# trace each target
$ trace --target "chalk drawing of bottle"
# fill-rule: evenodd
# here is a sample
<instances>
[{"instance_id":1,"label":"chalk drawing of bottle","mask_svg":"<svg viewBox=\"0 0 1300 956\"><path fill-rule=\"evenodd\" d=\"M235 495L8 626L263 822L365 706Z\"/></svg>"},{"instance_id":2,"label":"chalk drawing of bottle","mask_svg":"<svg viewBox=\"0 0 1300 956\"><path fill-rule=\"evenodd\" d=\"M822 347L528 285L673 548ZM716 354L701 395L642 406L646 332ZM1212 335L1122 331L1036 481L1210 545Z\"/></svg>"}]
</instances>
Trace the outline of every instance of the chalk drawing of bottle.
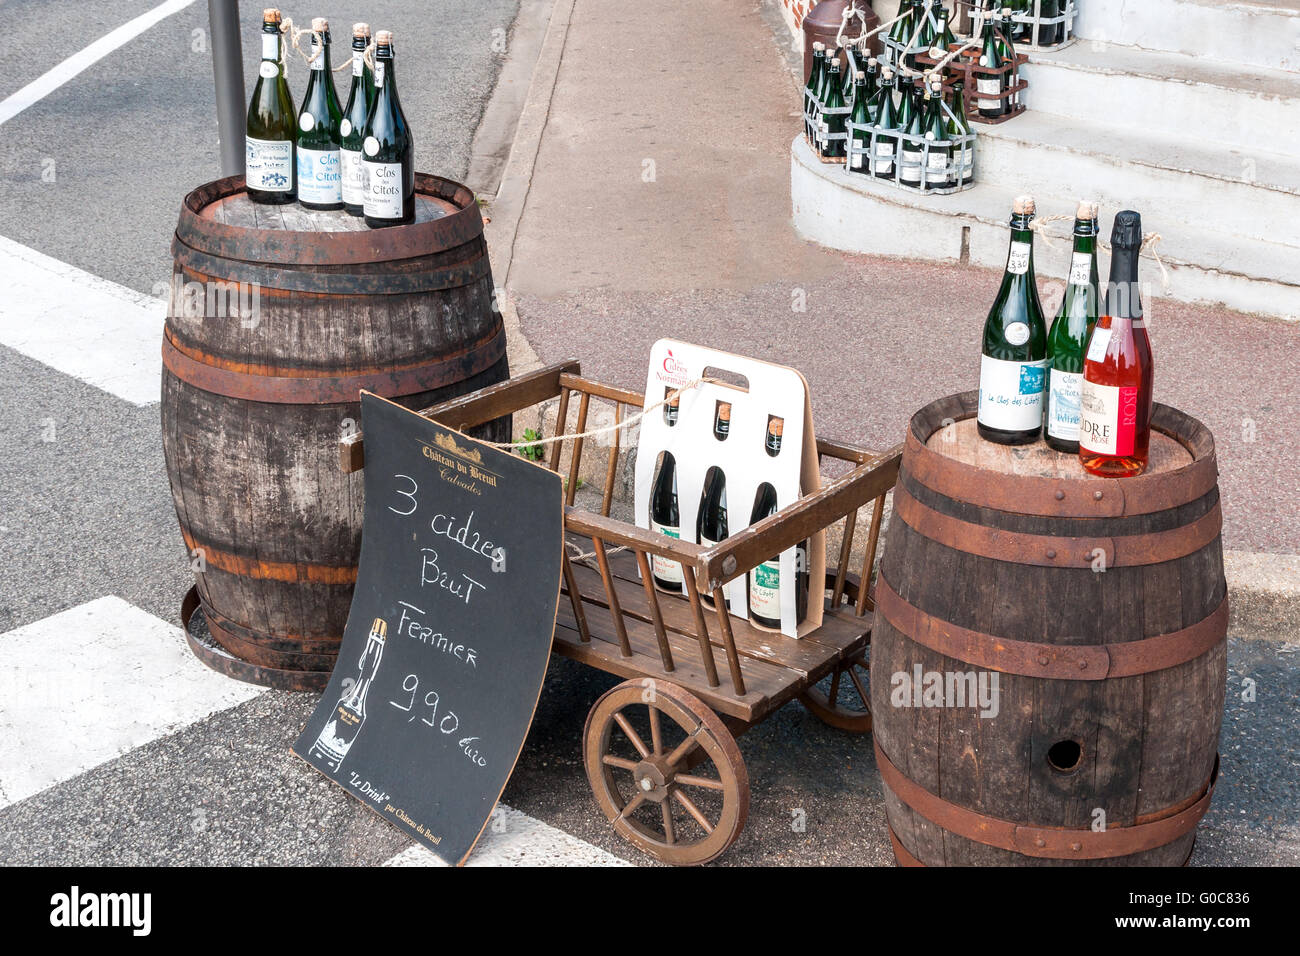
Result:
<instances>
[{"instance_id":1,"label":"chalk drawing of bottle","mask_svg":"<svg viewBox=\"0 0 1300 956\"><path fill-rule=\"evenodd\" d=\"M387 624L382 618L376 618L373 622L365 649L360 659L357 679L339 701L333 713L310 750L311 754L321 759L331 771L337 771L347 755L365 720L367 695L381 660L386 638Z\"/></svg>"}]
</instances>

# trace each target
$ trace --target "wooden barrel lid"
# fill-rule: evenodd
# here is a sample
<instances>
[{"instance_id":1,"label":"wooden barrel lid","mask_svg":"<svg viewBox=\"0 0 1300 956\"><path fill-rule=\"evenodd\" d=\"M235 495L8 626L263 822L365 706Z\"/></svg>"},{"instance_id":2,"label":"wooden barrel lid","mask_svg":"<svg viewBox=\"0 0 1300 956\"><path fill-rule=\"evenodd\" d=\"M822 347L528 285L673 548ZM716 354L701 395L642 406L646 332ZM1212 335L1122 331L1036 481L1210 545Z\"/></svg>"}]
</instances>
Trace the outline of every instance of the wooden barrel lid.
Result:
<instances>
[{"instance_id":1,"label":"wooden barrel lid","mask_svg":"<svg viewBox=\"0 0 1300 956\"><path fill-rule=\"evenodd\" d=\"M903 466L919 483L957 501L1011 513L1068 517L1113 517L1151 513L1177 507L1206 495L1218 483L1213 437L1201 423L1174 408L1158 403L1154 406L1150 463L1141 476L1120 479L1100 478L1085 472L1076 456L1057 452L1041 441L1026 446L1005 446L983 440L977 433L978 393L973 391L940 399L918 411L912 418L906 440Z\"/></svg>"},{"instance_id":2,"label":"wooden barrel lid","mask_svg":"<svg viewBox=\"0 0 1300 956\"><path fill-rule=\"evenodd\" d=\"M246 196L244 177L229 177L203 185L185 196L176 232L177 241L200 253L238 260L282 265L325 266L392 261L424 256L464 244L481 236L484 224L473 191L460 183L427 174L415 174L416 216L412 224L374 229L344 211L310 211L294 203L277 206L253 204Z\"/></svg>"}]
</instances>

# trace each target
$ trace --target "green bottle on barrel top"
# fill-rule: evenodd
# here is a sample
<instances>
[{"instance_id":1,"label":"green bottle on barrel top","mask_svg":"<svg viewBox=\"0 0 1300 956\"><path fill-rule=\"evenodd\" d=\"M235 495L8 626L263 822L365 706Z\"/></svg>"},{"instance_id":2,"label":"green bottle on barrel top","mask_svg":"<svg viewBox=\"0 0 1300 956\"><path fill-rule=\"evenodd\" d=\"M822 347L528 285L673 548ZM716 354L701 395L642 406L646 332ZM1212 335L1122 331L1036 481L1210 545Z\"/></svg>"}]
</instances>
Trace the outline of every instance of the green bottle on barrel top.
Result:
<instances>
[{"instance_id":1,"label":"green bottle on barrel top","mask_svg":"<svg viewBox=\"0 0 1300 956\"><path fill-rule=\"evenodd\" d=\"M413 139L401 108L393 67L393 34L389 31L379 31L375 37L375 101L367 119L363 144L363 177L365 185L363 212L365 223L372 227L385 227L413 222L415 209L414 192Z\"/></svg>"},{"instance_id":2,"label":"green bottle on barrel top","mask_svg":"<svg viewBox=\"0 0 1300 956\"><path fill-rule=\"evenodd\" d=\"M1045 440L1050 447L1065 453L1077 453L1079 449L1080 399L1087 343L1099 316L1098 267L1097 260L1098 208L1096 203L1082 202L1078 206L1074 227L1074 244L1068 282L1061 306L1048 334L1049 382Z\"/></svg>"},{"instance_id":3,"label":"green bottle on barrel top","mask_svg":"<svg viewBox=\"0 0 1300 956\"><path fill-rule=\"evenodd\" d=\"M750 617L755 623L778 631L781 626L781 611L780 556L778 555L753 568L748 575L748 597ZM807 541L796 546L796 581L795 585L796 621L800 622L806 617L808 594L808 556ZM751 526L779 511L776 491L770 483L764 482L758 487L750 520ZM783 433L783 419L771 417L765 441L765 450L769 456L775 457L780 453Z\"/></svg>"},{"instance_id":4,"label":"green bottle on barrel top","mask_svg":"<svg viewBox=\"0 0 1300 956\"><path fill-rule=\"evenodd\" d=\"M282 204L294 201L297 194L297 173L294 151L297 138L296 114L282 64L281 14L277 8L266 8L263 15L261 59L258 78L251 97L246 124L246 184L249 201L261 204Z\"/></svg>"},{"instance_id":5,"label":"green bottle on barrel top","mask_svg":"<svg viewBox=\"0 0 1300 956\"><path fill-rule=\"evenodd\" d=\"M1002 284L986 320L983 336L977 432L986 440L1007 445L1029 444L1038 438L1042 428L1047 372L1047 332L1035 280L1032 224L1035 212L1033 197L1021 196L1014 201L1008 259Z\"/></svg>"},{"instance_id":6,"label":"green bottle on barrel top","mask_svg":"<svg viewBox=\"0 0 1300 956\"><path fill-rule=\"evenodd\" d=\"M312 34L309 79L298 116L297 164L298 198L300 204L309 209L337 209L342 207L342 192L340 158L340 125L342 114L334 86L330 55L330 35L327 19L315 18L312 22Z\"/></svg>"},{"instance_id":7,"label":"green bottle on barrel top","mask_svg":"<svg viewBox=\"0 0 1300 956\"><path fill-rule=\"evenodd\" d=\"M650 509L650 531L680 540L681 532L675 459L671 453L665 451L651 492ZM679 562L651 554L652 575L657 586L669 592L681 593L683 585L683 572Z\"/></svg>"},{"instance_id":8,"label":"green bottle on barrel top","mask_svg":"<svg viewBox=\"0 0 1300 956\"><path fill-rule=\"evenodd\" d=\"M725 475L719 467L710 467L706 477L697 519L696 540L701 546L711 547L725 540L729 534ZM719 403L715 414L714 437L721 442L728 438L731 407L730 403ZM702 590L699 597L709 606L714 606L712 594Z\"/></svg>"},{"instance_id":9,"label":"green bottle on barrel top","mask_svg":"<svg viewBox=\"0 0 1300 956\"><path fill-rule=\"evenodd\" d=\"M346 211L355 216L363 215L364 197L364 181L362 163L365 123L375 95L373 73L365 60L365 51L370 39L370 27L363 22L353 25L352 46L351 82L347 100L340 123L340 156L342 201Z\"/></svg>"},{"instance_id":10,"label":"green bottle on barrel top","mask_svg":"<svg viewBox=\"0 0 1300 956\"><path fill-rule=\"evenodd\" d=\"M882 70L882 84L879 96L879 111L875 119L877 129L871 165L872 175L878 178L891 180L895 178L895 171L897 155L897 135L890 135L897 132L899 125L899 119L894 102L895 78L894 72L887 67Z\"/></svg>"}]
</instances>

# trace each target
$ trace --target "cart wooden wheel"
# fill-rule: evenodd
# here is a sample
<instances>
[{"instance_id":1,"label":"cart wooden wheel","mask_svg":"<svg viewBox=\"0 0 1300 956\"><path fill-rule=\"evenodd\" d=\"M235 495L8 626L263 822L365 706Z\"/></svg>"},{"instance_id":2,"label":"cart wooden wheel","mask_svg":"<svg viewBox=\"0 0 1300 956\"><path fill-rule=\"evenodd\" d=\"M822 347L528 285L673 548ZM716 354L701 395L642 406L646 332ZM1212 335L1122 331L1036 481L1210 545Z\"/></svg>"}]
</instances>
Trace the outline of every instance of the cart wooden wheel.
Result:
<instances>
[{"instance_id":1,"label":"cart wooden wheel","mask_svg":"<svg viewBox=\"0 0 1300 956\"><path fill-rule=\"evenodd\" d=\"M750 797L748 775L734 736L706 704L679 686L665 681L643 679L621 683L602 696L589 712L584 731L584 759L588 778L598 805L624 839L663 862L678 865L699 865L715 859L734 843L746 822Z\"/></svg>"},{"instance_id":2,"label":"cart wooden wheel","mask_svg":"<svg viewBox=\"0 0 1300 956\"><path fill-rule=\"evenodd\" d=\"M868 733L873 729L870 704L868 651L864 649L837 665L828 678L800 694L800 701L819 719L830 726L853 733Z\"/></svg>"}]
</instances>

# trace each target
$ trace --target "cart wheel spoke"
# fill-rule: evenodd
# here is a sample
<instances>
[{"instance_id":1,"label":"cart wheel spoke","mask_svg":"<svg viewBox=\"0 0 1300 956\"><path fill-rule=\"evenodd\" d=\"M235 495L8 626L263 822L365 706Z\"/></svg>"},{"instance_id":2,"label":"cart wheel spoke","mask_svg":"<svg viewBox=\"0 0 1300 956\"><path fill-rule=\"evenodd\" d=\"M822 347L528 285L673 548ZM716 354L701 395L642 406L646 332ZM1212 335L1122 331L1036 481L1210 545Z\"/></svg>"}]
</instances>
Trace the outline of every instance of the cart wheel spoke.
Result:
<instances>
[{"instance_id":1,"label":"cart wheel spoke","mask_svg":"<svg viewBox=\"0 0 1300 956\"><path fill-rule=\"evenodd\" d=\"M630 771L635 771L637 765L636 761L620 757L610 754L605 754L602 758L602 763L607 766L611 766Z\"/></svg>"},{"instance_id":2,"label":"cart wheel spoke","mask_svg":"<svg viewBox=\"0 0 1300 956\"><path fill-rule=\"evenodd\" d=\"M866 733L873 729L870 706L870 690L863 675L870 672L865 648L848 659L841 661L823 682L808 688L801 695L801 700L809 710L823 722L833 727L855 733ZM844 681L845 674L859 699L851 700L853 694L848 691Z\"/></svg>"},{"instance_id":3,"label":"cart wheel spoke","mask_svg":"<svg viewBox=\"0 0 1300 956\"><path fill-rule=\"evenodd\" d=\"M638 734L621 712L614 714L613 718L642 758L649 756L650 752Z\"/></svg>"},{"instance_id":4,"label":"cart wheel spoke","mask_svg":"<svg viewBox=\"0 0 1300 956\"><path fill-rule=\"evenodd\" d=\"M725 785L722 781L695 775L677 774L674 779L676 783L685 786L699 787L714 790L721 791L725 791Z\"/></svg>"},{"instance_id":5,"label":"cart wheel spoke","mask_svg":"<svg viewBox=\"0 0 1300 956\"><path fill-rule=\"evenodd\" d=\"M837 668L832 677L831 685L828 697L830 704L833 708L837 704L839 687L842 671Z\"/></svg>"},{"instance_id":6,"label":"cart wheel spoke","mask_svg":"<svg viewBox=\"0 0 1300 956\"><path fill-rule=\"evenodd\" d=\"M706 833L711 834L714 829L713 825L696 805L679 789L673 789L673 796L687 811L696 821Z\"/></svg>"},{"instance_id":7,"label":"cart wheel spoke","mask_svg":"<svg viewBox=\"0 0 1300 956\"><path fill-rule=\"evenodd\" d=\"M631 816L647 799L645 794L638 792L627 804L622 810L619 816L625 819Z\"/></svg>"},{"instance_id":8,"label":"cart wheel spoke","mask_svg":"<svg viewBox=\"0 0 1300 956\"><path fill-rule=\"evenodd\" d=\"M665 800L661 803L661 807L666 843L672 845L676 843L675 832L670 801Z\"/></svg>"},{"instance_id":9,"label":"cart wheel spoke","mask_svg":"<svg viewBox=\"0 0 1300 956\"><path fill-rule=\"evenodd\" d=\"M672 766L680 766L683 760L695 747L699 745L699 741L696 735L692 734L682 741L667 758L667 763Z\"/></svg>"},{"instance_id":10,"label":"cart wheel spoke","mask_svg":"<svg viewBox=\"0 0 1300 956\"><path fill-rule=\"evenodd\" d=\"M848 674L856 689L862 701L869 704L870 698L869 691L865 688L861 679L858 675L856 665L852 665L848 670Z\"/></svg>"},{"instance_id":11,"label":"cart wheel spoke","mask_svg":"<svg viewBox=\"0 0 1300 956\"><path fill-rule=\"evenodd\" d=\"M654 755L658 755L662 753L662 740L659 711L652 703L648 706L649 713L650 729L651 733L652 751Z\"/></svg>"}]
</instances>

